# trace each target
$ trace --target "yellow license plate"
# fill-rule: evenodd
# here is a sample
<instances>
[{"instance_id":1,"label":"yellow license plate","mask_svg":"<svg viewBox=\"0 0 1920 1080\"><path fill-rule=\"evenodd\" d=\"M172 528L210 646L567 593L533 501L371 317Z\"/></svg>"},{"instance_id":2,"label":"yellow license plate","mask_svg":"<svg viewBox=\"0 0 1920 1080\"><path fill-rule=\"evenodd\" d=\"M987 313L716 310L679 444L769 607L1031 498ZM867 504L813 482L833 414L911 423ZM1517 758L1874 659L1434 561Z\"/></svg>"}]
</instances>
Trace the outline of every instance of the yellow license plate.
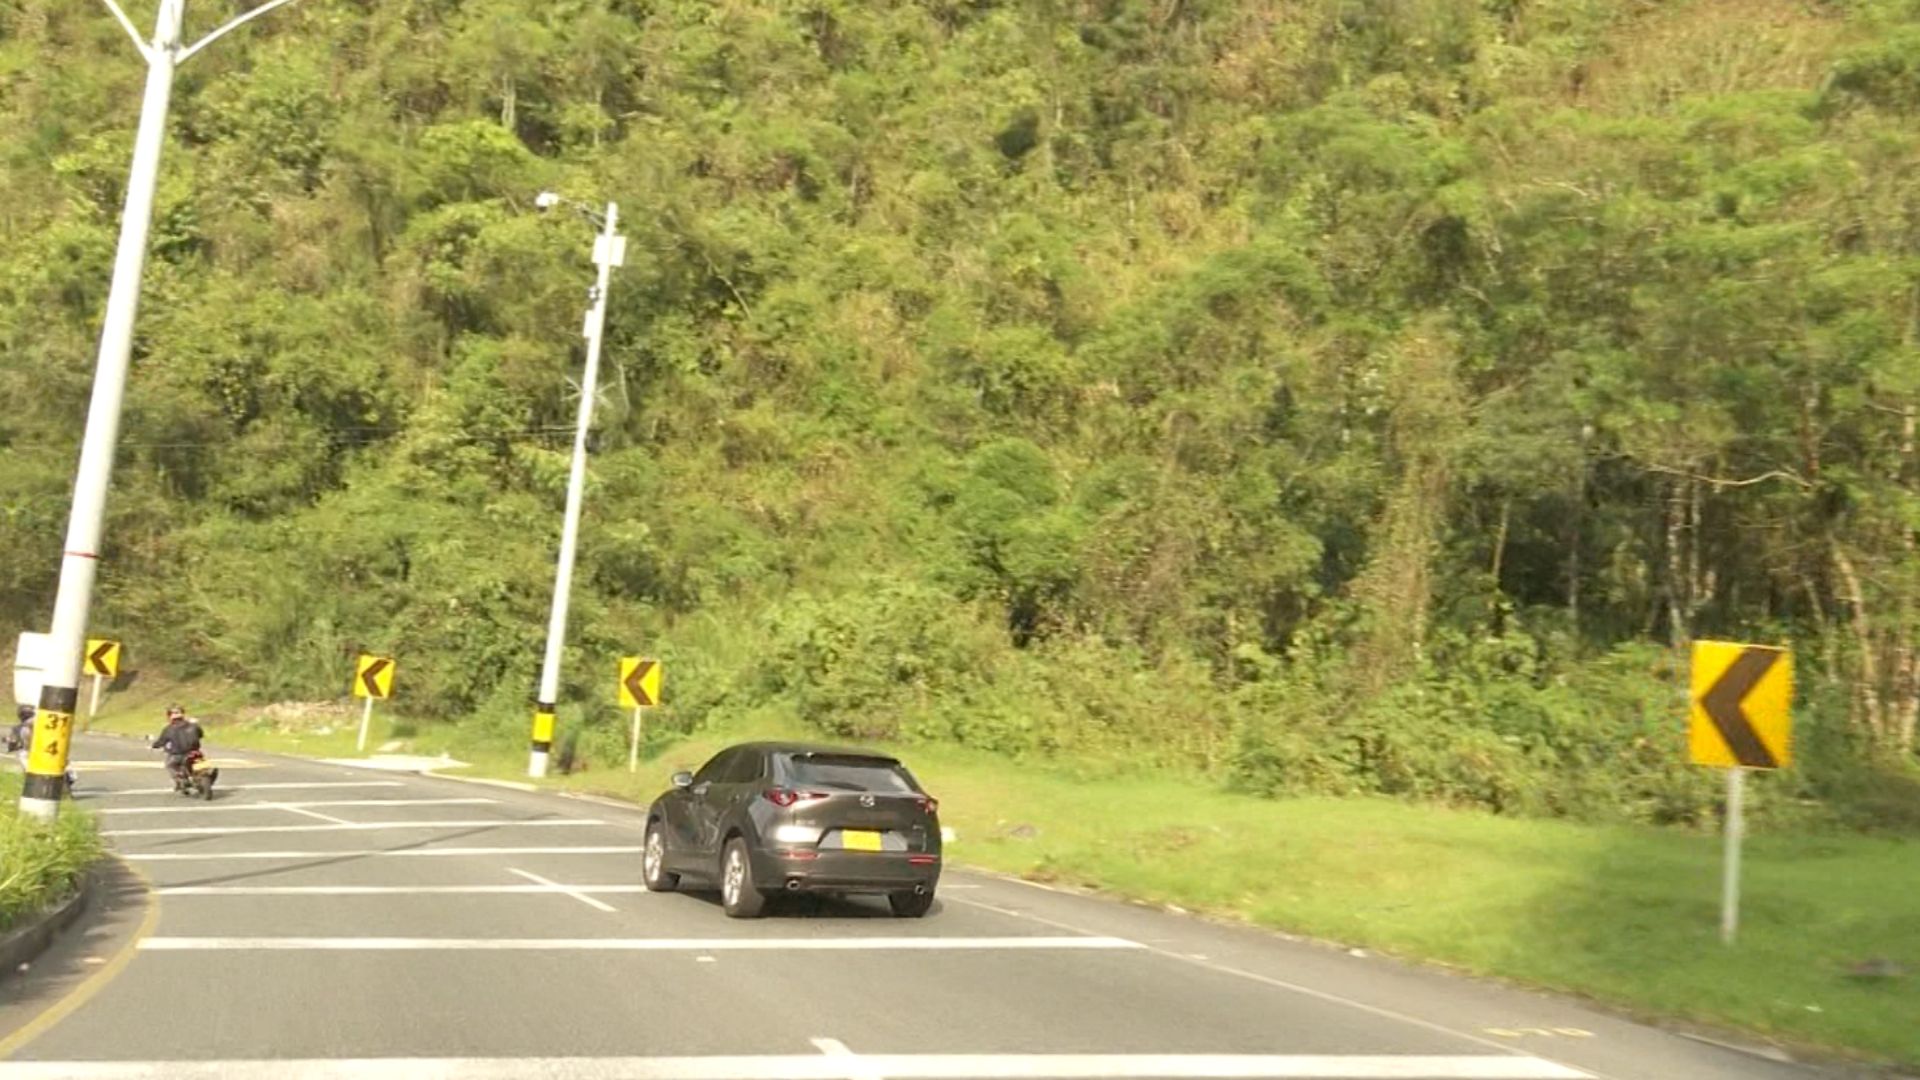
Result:
<instances>
[{"instance_id":1,"label":"yellow license plate","mask_svg":"<svg viewBox=\"0 0 1920 1080\"><path fill-rule=\"evenodd\" d=\"M842 846L847 850L877 852L884 851L881 832L870 831L843 830L841 834Z\"/></svg>"}]
</instances>

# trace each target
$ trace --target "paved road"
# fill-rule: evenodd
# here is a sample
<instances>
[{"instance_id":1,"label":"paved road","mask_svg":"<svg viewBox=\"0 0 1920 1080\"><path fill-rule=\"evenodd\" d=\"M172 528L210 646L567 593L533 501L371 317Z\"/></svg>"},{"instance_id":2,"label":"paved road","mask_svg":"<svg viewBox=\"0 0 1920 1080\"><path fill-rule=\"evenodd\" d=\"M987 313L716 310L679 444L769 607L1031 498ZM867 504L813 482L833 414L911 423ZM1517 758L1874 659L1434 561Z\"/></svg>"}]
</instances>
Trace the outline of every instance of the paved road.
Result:
<instances>
[{"instance_id":1,"label":"paved road","mask_svg":"<svg viewBox=\"0 0 1920 1080\"><path fill-rule=\"evenodd\" d=\"M638 884L642 815L628 808L439 779L259 756L233 758L214 804L182 802L134 743L93 738L80 745L84 793L117 849L153 887L152 907L136 880L114 880L89 924L28 973L0 985L0 1080L150 1076L287 1077L630 1077L666 1080L864 1080L930 1078L1284 1077L1419 1080L1786 1080L1813 1075L1610 1017L1564 1000L1512 991L1250 931L983 876L949 873L938 909L925 920L894 920L877 901L796 903L759 922L727 921L708 895L647 895Z\"/></svg>"}]
</instances>

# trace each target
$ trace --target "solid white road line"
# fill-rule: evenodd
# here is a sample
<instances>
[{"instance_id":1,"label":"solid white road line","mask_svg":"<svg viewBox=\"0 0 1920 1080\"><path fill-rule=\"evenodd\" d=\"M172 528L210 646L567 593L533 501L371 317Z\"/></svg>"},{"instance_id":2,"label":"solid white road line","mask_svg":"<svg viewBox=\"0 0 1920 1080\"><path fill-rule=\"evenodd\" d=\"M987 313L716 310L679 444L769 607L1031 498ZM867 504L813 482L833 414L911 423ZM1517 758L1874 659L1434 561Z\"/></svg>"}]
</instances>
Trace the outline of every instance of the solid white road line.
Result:
<instances>
[{"instance_id":1,"label":"solid white road line","mask_svg":"<svg viewBox=\"0 0 1920 1080\"><path fill-rule=\"evenodd\" d=\"M141 807L109 807L100 809L95 813L116 815L182 813L200 813L277 810L295 811L324 808L359 807L399 807L477 805L493 805L497 800L481 797L465 798L317 800L246 802L229 802L194 805L190 804Z\"/></svg>"},{"instance_id":2,"label":"solid white road line","mask_svg":"<svg viewBox=\"0 0 1920 1080\"><path fill-rule=\"evenodd\" d=\"M550 894L558 891L584 898L591 894L644 893L645 885L612 884L567 886L560 890L550 885L506 885L326 885L304 886L181 886L156 888L153 894L165 897L344 896L361 896L491 894Z\"/></svg>"},{"instance_id":3,"label":"solid white road line","mask_svg":"<svg viewBox=\"0 0 1920 1080\"><path fill-rule=\"evenodd\" d=\"M223 793L247 791L319 789L334 788L380 788L405 786L403 781L337 781L291 782L222 786L218 789ZM119 790L102 790L85 792L86 800L108 797L163 795L175 795L175 788L166 787Z\"/></svg>"},{"instance_id":4,"label":"solid white road line","mask_svg":"<svg viewBox=\"0 0 1920 1080\"><path fill-rule=\"evenodd\" d=\"M520 869L508 868L510 872L551 891L569 896L599 910L610 913L617 910L611 906L595 899L579 890L564 886L550 880Z\"/></svg>"},{"instance_id":5,"label":"solid white road line","mask_svg":"<svg viewBox=\"0 0 1920 1080\"><path fill-rule=\"evenodd\" d=\"M443 829L604 826L606 822L596 819L498 819L492 820L440 821L411 822L407 821L359 822L335 824L284 826L222 826L105 830L100 835L110 837L205 835L238 835L260 833L280 833L409 829Z\"/></svg>"},{"instance_id":6,"label":"solid white road line","mask_svg":"<svg viewBox=\"0 0 1920 1080\"><path fill-rule=\"evenodd\" d=\"M954 937L756 938L692 939L660 938L539 938L153 937L140 940L138 948L144 951L674 951L911 951L972 950L1127 950L1144 948L1137 943L1117 938L1073 936L1069 937Z\"/></svg>"},{"instance_id":7,"label":"solid white road line","mask_svg":"<svg viewBox=\"0 0 1920 1080\"><path fill-rule=\"evenodd\" d=\"M549 847L529 846L525 847L453 847L386 850L192 852L138 853L117 854L117 858L128 861L304 860L322 859L417 857L466 857L508 855L581 855L640 854L641 846L607 846Z\"/></svg>"},{"instance_id":8,"label":"solid white road line","mask_svg":"<svg viewBox=\"0 0 1920 1080\"><path fill-rule=\"evenodd\" d=\"M849 1057L832 1055L596 1058L386 1059L120 1062L100 1061L0 1063L0 1080L370 1080L794 1080L847 1080L849 1065L856 1062L864 1074L906 1080L1278 1080L1593 1080L1590 1074L1536 1058L1520 1056L1313 1055L950 1055L916 1054Z\"/></svg>"}]
</instances>

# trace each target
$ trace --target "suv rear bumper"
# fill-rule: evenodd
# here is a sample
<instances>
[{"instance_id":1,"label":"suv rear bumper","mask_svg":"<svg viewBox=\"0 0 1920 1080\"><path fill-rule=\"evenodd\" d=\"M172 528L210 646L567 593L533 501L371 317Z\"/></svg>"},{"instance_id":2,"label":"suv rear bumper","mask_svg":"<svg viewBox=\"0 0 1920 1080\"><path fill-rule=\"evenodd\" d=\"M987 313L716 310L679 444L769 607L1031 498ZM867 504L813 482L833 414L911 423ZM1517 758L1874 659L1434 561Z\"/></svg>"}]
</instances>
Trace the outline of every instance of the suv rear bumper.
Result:
<instances>
[{"instance_id":1,"label":"suv rear bumper","mask_svg":"<svg viewBox=\"0 0 1920 1080\"><path fill-rule=\"evenodd\" d=\"M897 852L859 852L779 848L754 852L754 878L766 890L888 893L895 892L932 892L936 888L942 867L939 855Z\"/></svg>"}]
</instances>

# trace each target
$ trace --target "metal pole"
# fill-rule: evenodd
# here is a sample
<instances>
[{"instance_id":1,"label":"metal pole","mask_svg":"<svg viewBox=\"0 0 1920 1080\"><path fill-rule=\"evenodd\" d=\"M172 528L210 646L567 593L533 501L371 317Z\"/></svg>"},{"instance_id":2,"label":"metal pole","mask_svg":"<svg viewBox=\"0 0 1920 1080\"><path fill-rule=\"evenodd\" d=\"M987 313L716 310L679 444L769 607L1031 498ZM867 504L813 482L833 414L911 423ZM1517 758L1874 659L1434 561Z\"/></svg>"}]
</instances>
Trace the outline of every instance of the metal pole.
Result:
<instances>
[{"instance_id":1,"label":"metal pole","mask_svg":"<svg viewBox=\"0 0 1920 1080\"><path fill-rule=\"evenodd\" d=\"M364 700L363 714L358 734L357 747L359 752L364 753L366 749L369 735L370 722L375 700L370 694Z\"/></svg>"},{"instance_id":2,"label":"metal pole","mask_svg":"<svg viewBox=\"0 0 1920 1080\"><path fill-rule=\"evenodd\" d=\"M60 572L48 656L28 770L19 806L23 813L48 821L56 816L65 785L81 665L104 518L106 497L115 453L168 112L185 0L161 0L148 56L149 70L130 169L114 268L103 321L90 406L80 456Z\"/></svg>"},{"instance_id":3,"label":"metal pole","mask_svg":"<svg viewBox=\"0 0 1920 1080\"><path fill-rule=\"evenodd\" d=\"M104 685L104 675L94 674L88 716L89 728L97 717Z\"/></svg>"},{"instance_id":4,"label":"metal pole","mask_svg":"<svg viewBox=\"0 0 1920 1080\"><path fill-rule=\"evenodd\" d=\"M1728 778L1721 934L1722 942L1732 946L1738 930L1741 848L1744 831L1743 798L1745 769L1736 767L1728 770Z\"/></svg>"},{"instance_id":5,"label":"metal pole","mask_svg":"<svg viewBox=\"0 0 1920 1080\"><path fill-rule=\"evenodd\" d=\"M559 556L541 676L535 702L528 775L536 779L546 776L553 741L560 672L586 473L588 440L595 398L611 270L619 262L619 238L617 234L617 204L607 204L602 232L597 239L594 258L599 270L584 328L587 347Z\"/></svg>"},{"instance_id":6,"label":"metal pole","mask_svg":"<svg viewBox=\"0 0 1920 1080\"><path fill-rule=\"evenodd\" d=\"M642 707L636 706L633 712L630 744L629 773L636 773L637 769L642 729Z\"/></svg>"}]
</instances>

